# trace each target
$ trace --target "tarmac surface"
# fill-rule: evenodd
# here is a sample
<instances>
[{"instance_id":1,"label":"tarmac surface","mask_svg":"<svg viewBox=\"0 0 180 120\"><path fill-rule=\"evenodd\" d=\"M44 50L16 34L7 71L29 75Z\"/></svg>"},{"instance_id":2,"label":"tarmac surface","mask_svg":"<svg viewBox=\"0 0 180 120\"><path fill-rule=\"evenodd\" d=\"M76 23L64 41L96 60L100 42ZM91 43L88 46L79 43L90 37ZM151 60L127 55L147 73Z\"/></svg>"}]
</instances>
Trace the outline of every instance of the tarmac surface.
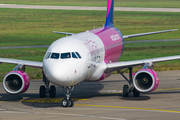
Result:
<instances>
[{"instance_id":1,"label":"tarmac surface","mask_svg":"<svg viewBox=\"0 0 180 120\"><path fill-rule=\"evenodd\" d=\"M32 80L29 88L27 92L19 95L12 95L6 94L2 87L2 83L0 83L0 119L5 120L15 119L22 120L26 119L27 120L55 120L60 119L65 120L171 120L175 120L180 119L180 71L165 71L163 72L158 72L160 80L160 84L157 90L151 93L142 93L140 97L134 97L130 93L130 97L124 98L122 95L122 91L123 85L128 83L119 75L114 75L102 81L96 82L84 82L79 85L75 86L74 90L71 97L75 101L75 105L71 108L62 108L60 101L64 98L64 94L61 88L57 87L57 98L50 98L48 94L46 98L39 98L39 87L44 83L40 80Z\"/></svg>"},{"instance_id":2,"label":"tarmac surface","mask_svg":"<svg viewBox=\"0 0 180 120\"><path fill-rule=\"evenodd\" d=\"M108 8L106 7L97 7L81 6L55 6L39 5L24 5L8 4L0 4L0 8L16 8L31 9L54 9L69 10L105 10ZM180 12L180 8L149 8L133 7L114 7L114 10L117 11L144 11L159 12Z\"/></svg>"}]
</instances>

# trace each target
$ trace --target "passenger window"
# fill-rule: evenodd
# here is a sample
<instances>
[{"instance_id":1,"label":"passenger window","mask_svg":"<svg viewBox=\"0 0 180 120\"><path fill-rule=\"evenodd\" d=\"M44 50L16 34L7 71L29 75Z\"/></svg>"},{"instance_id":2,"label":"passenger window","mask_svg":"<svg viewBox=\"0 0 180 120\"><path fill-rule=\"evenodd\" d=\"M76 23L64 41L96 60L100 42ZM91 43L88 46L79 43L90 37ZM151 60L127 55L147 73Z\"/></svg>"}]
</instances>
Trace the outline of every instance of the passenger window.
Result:
<instances>
[{"instance_id":1,"label":"passenger window","mask_svg":"<svg viewBox=\"0 0 180 120\"><path fill-rule=\"evenodd\" d=\"M45 57L45 59L48 59L50 56L51 52L48 52Z\"/></svg>"},{"instance_id":2,"label":"passenger window","mask_svg":"<svg viewBox=\"0 0 180 120\"><path fill-rule=\"evenodd\" d=\"M71 54L69 53L61 53L61 59L71 58Z\"/></svg>"},{"instance_id":3,"label":"passenger window","mask_svg":"<svg viewBox=\"0 0 180 120\"><path fill-rule=\"evenodd\" d=\"M81 58L80 54L77 52L75 52L78 57Z\"/></svg>"},{"instance_id":4,"label":"passenger window","mask_svg":"<svg viewBox=\"0 0 180 120\"><path fill-rule=\"evenodd\" d=\"M52 53L51 58L55 59L59 59L59 53Z\"/></svg>"},{"instance_id":5,"label":"passenger window","mask_svg":"<svg viewBox=\"0 0 180 120\"><path fill-rule=\"evenodd\" d=\"M72 52L72 58L74 58L78 59L78 58L74 52Z\"/></svg>"}]
</instances>

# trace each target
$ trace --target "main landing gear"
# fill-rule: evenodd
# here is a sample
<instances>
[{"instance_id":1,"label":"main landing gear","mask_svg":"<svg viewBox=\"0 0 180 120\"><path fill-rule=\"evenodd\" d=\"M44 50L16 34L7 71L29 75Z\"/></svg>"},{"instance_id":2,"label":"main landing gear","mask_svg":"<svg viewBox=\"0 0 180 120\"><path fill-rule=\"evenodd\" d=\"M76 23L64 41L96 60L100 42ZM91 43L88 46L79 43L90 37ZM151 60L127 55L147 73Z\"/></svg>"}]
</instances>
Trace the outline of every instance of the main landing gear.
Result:
<instances>
[{"instance_id":1,"label":"main landing gear","mask_svg":"<svg viewBox=\"0 0 180 120\"><path fill-rule=\"evenodd\" d=\"M123 95L124 97L128 97L131 92L133 92L134 97L139 97L140 96L140 92L136 90L134 86L133 85L132 71L132 68L131 67L127 68L129 69L129 80L125 77L127 76L123 76L125 75L123 74L126 70L124 72L120 72L118 69L118 73L122 75L126 80L129 84L130 85L124 85L123 88Z\"/></svg>"},{"instance_id":2,"label":"main landing gear","mask_svg":"<svg viewBox=\"0 0 180 120\"><path fill-rule=\"evenodd\" d=\"M45 98L47 93L49 93L51 98L55 98L56 96L56 87L53 85L52 84L49 89L49 85L49 81L45 76L43 72L43 81L45 85L44 87L44 85L40 86L39 93L40 98Z\"/></svg>"},{"instance_id":3,"label":"main landing gear","mask_svg":"<svg viewBox=\"0 0 180 120\"><path fill-rule=\"evenodd\" d=\"M73 90L74 86L72 87L66 87L62 89L64 90L65 88L67 93L65 94L66 96L67 97L63 99L62 102L62 106L65 107L73 107L74 103L74 102L70 97L71 93L69 92Z\"/></svg>"}]
</instances>

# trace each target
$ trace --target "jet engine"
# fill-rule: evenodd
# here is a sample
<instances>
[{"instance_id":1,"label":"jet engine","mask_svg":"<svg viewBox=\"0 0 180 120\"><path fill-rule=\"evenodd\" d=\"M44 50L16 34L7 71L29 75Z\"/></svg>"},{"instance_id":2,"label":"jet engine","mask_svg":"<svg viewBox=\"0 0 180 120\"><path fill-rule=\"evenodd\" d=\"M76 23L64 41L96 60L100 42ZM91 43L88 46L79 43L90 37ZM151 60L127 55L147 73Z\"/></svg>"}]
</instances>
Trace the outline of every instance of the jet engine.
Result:
<instances>
[{"instance_id":1,"label":"jet engine","mask_svg":"<svg viewBox=\"0 0 180 120\"><path fill-rule=\"evenodd\" d=\"M158 75L154 70L150 69L142 69L138 71L135 75L133 79L133 84L136 89L137 90L144 93L148 92L152 92L153 91L157 88L159 83L159 79Z\"/></svg>"},{"instance_id":2,"label":"jet engine","mask_svg":"<svg viewBox=\"0 0 180 120\"><path fill-rule=\"evenodd\" d=\"M7 93L15 95L16 94L20 94L24 92L28 89L30 83L29 76L27 75L28 74L22 71L12 71L10 72L4 77L3 82L3 86L5 90Z\"/></svg>"}]
</instances>

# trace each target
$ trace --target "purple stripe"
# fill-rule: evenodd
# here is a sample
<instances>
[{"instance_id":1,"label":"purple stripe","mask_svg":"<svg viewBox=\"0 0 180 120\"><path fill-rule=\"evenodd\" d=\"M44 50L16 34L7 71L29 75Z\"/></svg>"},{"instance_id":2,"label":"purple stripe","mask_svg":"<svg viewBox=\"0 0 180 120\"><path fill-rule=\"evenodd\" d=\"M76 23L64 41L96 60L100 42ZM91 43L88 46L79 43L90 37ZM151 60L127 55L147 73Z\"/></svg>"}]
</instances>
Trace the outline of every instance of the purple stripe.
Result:
<instances>
[{"instance_id":1,"label":"purple stripe","mask_svg":"<svg viewBox=\"0 0 180 120\"><path fill-rule=\"evenodd\" d=\"M110 16L109 15L110 10L111 8L112 0L108 0L107 9L107 13L106 17Z\"/></svg>"},{"instance_id":2,"label":"purple stripe","mask_svg":"<svg viewBox=\"0 0 180 120\"><path fill-rule=\"evenodd\" d=\"M119 59L121 55L123 48L123 42L121 36L119 34L114 28L102 27L103 28L94 29L96 30L91 30L90 32L95 34L96 35L101 39L104 44L105 48L105 60L113 62L118 62Z\"/></svg>"}]
</instances>

